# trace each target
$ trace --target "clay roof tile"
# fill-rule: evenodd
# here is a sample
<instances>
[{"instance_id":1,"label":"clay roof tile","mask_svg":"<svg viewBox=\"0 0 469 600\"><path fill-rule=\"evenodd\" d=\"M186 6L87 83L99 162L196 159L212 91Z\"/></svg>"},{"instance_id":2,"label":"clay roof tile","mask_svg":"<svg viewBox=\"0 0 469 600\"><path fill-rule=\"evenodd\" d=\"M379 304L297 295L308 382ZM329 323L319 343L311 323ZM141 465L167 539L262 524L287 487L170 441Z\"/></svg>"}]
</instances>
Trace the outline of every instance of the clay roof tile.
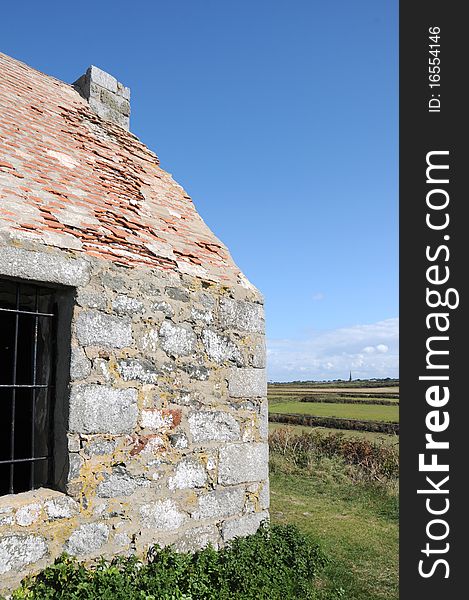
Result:
<instances>
[{"instance_id":1,"label":"clay roof tile","mask_svg":"<svg viewBox=\"0 0 469 600\"><path fill-rule=\"evenodd\" d=\"M0 228L3 232L9 229L13 237L30 236L31 229L43 243L70 249L70 235L77 239L75 251L129 266L143 265L176 271L202 273L212 281L238 283L240 274L227 249L210 230L197 213L191 198L160 166L157 156L133 134L97 116L72 86L44 74L18 61L0 53Z\"/></svg>"}]
</instances>

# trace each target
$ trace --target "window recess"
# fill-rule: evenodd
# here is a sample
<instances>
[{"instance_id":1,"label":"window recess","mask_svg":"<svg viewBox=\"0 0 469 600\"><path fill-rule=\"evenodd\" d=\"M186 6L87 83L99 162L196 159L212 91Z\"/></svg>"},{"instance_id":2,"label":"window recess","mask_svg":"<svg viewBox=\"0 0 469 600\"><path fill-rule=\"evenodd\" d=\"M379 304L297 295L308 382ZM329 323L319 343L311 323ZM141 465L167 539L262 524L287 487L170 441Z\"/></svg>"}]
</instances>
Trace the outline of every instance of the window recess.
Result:
<instances>
[{"instance_id":1,"label":"window recess","mask_svg":"<svg viewBox=\"0 0 469 600\"><path fill-rule=\"evenodd\" d=\"M54 421L57 337L57 308L56 289L20 281L0 280L0 495L23 492L43 486L54 486Z\"/></svg>"}]
</instances>

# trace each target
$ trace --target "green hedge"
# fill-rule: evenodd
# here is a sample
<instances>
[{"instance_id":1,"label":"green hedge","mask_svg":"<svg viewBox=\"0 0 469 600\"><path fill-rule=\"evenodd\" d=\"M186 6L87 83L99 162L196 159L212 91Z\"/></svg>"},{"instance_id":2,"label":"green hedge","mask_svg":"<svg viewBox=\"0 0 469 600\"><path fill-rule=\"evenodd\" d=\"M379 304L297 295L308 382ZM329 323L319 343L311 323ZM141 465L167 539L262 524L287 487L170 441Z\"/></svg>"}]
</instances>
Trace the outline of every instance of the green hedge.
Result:
<instances>
[{"instance_id":1,"label":"green hedge","mask_svg":"<svg viewBox=\"0 0 469 600\"><path fill-rule=\"evenodd\" d=\"M399 435L399 424L390 422L380 421L348 419L336 417L322 417L292 413L269 413L268 421L293 425L300 425L312 427L322 427L336 429L343 429L361 431L366 431Z\"/></svg>"},{"instance_id":2,"label":"green hedge","mask_svg":"<svg viewBox=\"0 0 469 600\"><path fill-rule=\"evenodd\" d=\"M354 397L348 396L344 394L334 395L321 395L317 395L305 396L300 399L300 402L320 403L341 404L357 404L376 405L399 406L399 401L395 400L381 399L381 397L370 395L366 396Z\"/></svg>"},{"instance_id":3,"label":"green hedge","mask_svg":"<svg viewBox=\"0 0 469 600\"><path fill-rule=\"evenodd\" d=\"M104 561L91 568L86 567L74 558L64 555L34 578L27 578L11 597L15 600L98 600L293 600L314 598L312 583L316 573L327 562L318 546L293 526L269 526L264 523L255 535L230 541L225 548L216 551L209 547L193 554L176 552L170 547L152 549L147 562L143 563L135 558L117 558L110 562Z\"/></svg>"},{"instance_id":4,"label":"green hedge","mask_svg":"<svg viewBox=\"0 0 469 600\"><path fill-rule=\"evenodd\" d=\"M323 457L339 457L348 465L352 465L361 472L360 476L364 480L385 482L396 481L399 476L399 456L398 449L394 446L361 438L346 437L341 433L324 433L316 430L297 434L286 428L279 428L269 434L269 446L271 453L271 460L274 453L281 455L293 464L301 468L307 467L311 459Z\"/></svg>"}]
</instances>

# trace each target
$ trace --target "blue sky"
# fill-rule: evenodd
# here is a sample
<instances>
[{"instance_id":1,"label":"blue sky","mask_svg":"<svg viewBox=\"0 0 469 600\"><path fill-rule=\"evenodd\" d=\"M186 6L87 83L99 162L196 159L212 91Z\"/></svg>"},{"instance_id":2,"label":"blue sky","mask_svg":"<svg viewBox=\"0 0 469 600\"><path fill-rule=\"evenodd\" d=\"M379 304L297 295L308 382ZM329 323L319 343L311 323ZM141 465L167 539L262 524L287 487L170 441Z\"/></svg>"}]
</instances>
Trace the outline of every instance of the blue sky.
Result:
<instances>
[{"instance_id":1,"label":"blue sky","mask_svg":"<svg viewBox=\"0 0 469 600\"><path fill-rule=\"evenodd\" d=\"M17 3L2 7L0 50L64 81L73 82L92 63L111 73L132 89L131 130L160 156L161 163L188 191L205 221L231 250L233 257L251 281L264 293L266 304L269 374L271 380L348 378L350 368L354 377L396 376L398 372L398 164L398 0L269 0L229 0L112 1L68 3L52 1Z\"/></svg>"}]
</instances>

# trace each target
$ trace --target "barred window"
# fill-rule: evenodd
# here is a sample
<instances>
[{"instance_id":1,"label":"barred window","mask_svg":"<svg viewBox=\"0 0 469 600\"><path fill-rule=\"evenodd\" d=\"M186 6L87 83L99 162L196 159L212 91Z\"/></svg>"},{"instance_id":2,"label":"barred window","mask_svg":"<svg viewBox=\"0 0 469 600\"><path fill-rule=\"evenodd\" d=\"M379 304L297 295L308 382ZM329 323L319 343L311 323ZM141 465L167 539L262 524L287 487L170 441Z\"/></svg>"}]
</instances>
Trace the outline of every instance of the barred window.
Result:
<instances>
[{"instance_id":1,"label":"barred window","mask_svg":"<svg viewBox=\"0 0 469 600\"><path fill-rule=\"evenodd\" d=\"M57 314L57 293L53 288L21 281L0 280L0 495L22 492L44 486L54 486L54 410L56 395Z\"/></svg>"}]
</instances>

